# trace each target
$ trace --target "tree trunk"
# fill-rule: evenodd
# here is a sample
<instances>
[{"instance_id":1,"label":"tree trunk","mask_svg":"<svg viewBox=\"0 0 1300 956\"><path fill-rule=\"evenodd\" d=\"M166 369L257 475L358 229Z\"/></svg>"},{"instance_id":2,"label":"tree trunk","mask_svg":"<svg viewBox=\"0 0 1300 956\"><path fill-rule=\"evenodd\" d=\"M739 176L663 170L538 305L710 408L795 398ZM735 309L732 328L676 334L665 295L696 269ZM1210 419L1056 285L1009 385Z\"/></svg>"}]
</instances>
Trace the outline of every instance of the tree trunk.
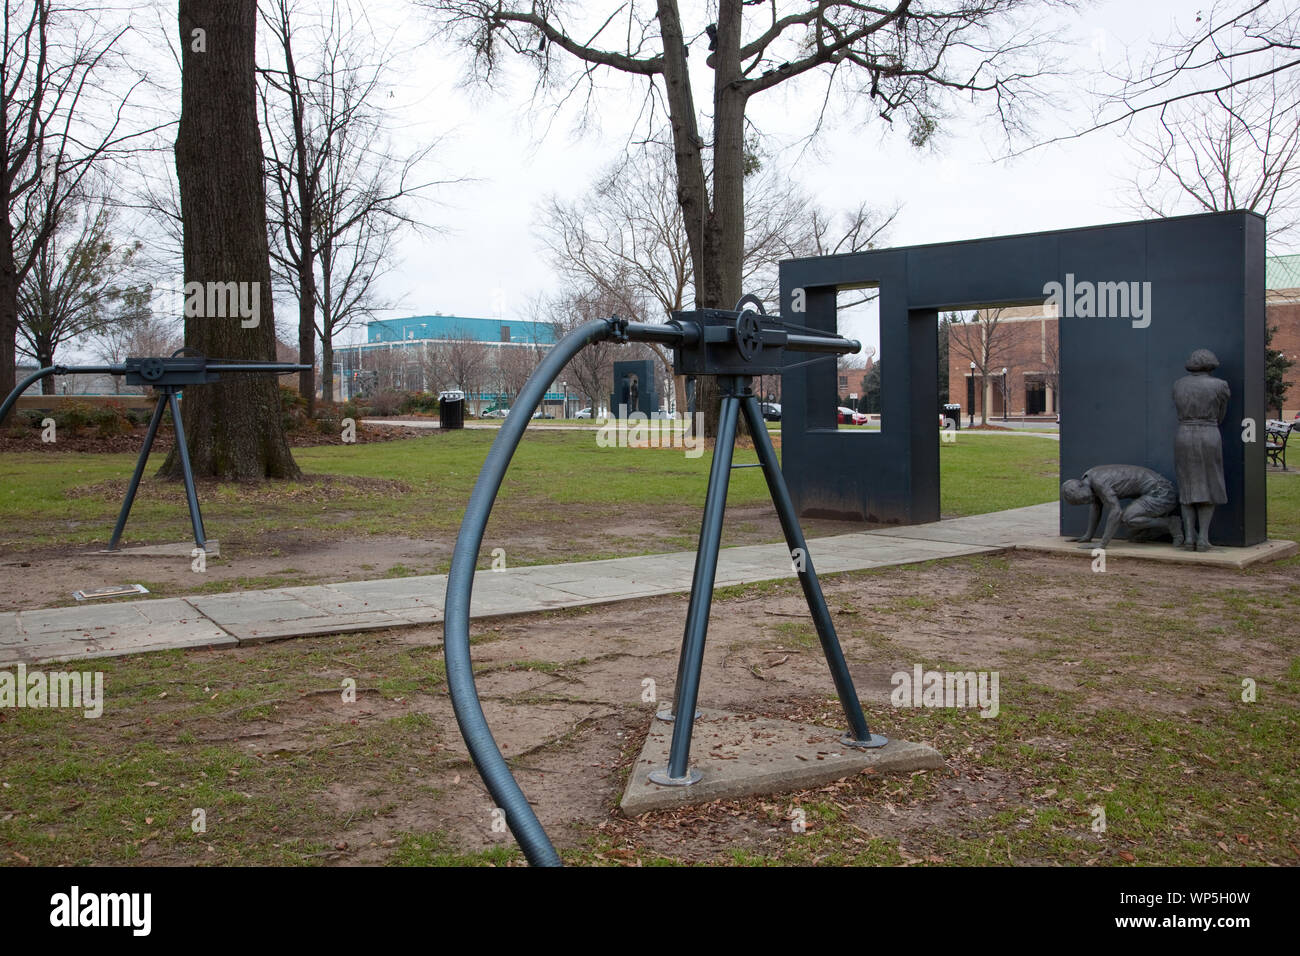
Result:
<instances>
[{"instance_id":1,"label":"tree trunk","mask_svg":"<svg viewBox=\"0 0 1300 956\"><path fill-rule=\"evenodd\" d=\"M744 136L745 96L735 87L742 80L740 58L742 0L719 0L717 48L715 55L713 181L712 213L707 224L712 241L706 247L706 271L709 281L709 307L731 309L744 292L741 288L744 246Z\"/></svg>"},{"instance_id":2,"label":"tree trunk","mask_svg":"<svg viewBox=\"0 0 1300 956\"><path fill-rule=\"evenodd\" d=\"M664 79L673 141L678 201L682 211L692 263L698 308L704 272L704 248L703 233L708 210L707 180L704 174L702 151L704 144L699 134L686 60L684 37L676 0L659 0L658 11L664 50Z\"/></svg>"},{"instance_id":3,"label":"tree trunk","mask_svg":"<svg viewBox=\"0 0 1300 956\"><path fill-rule=\"evenodd\" d=\"M239 309L212 309L214 296L208 295L201 316L186 315L184 344L212 358L273 360L276 354L260 133L257 114L255 80L256 0L179 0L179 25L182 55L182 106L175 151L183 228L184 277L187 283L238 283L244 300L255 304L257 323L246 328ZM277 377L260 374L229 374L218 383L186 389L182 405L189 452L196 475L232 480L300 477L300 471L292 457L283 430ZM180 477L179 460L173 449L159 474Z\"/></svg>"},{"instance_id":4,"label":"tree trunk","mask_svg":"<svg viewBox=\"0 0 1300 956\"><path fill-rule=\"evenodd\" d=\"M302 257L299 273L299 319L298 362L309 367L299 372L299 391L306 401L309 417L315 413L315 304L316 294L314 276L314 258L311 254L311 239L309 235L299 247ZM322 392L322 401L329 402L333 398L326 387ZM323 369L327 377L329 368L327 364Z\"/></svg>"},{"instance_id":5,"label":"tree trunk","mask_svg":"<svg viewBox=\"0 0 1300 956\"><path fill-rule=\"evenodd\" d=\"M332 342L332 335L327 333L323 338L321 355L322 361L321 375L322 391L322 402L329 403L334 401L333 357L334 353Z\"/></svg>"},{"instance_id":6,"label":"tree trunk","mask_svg":"<svg viewBox=\"0 0 1300 956\"><path fill-rule=\"evenodd\" d=\"M43 368L50 367L54 364L53 359L53 349L49 350L41 349L37 355L37 363L38 367ZM42 395L56 395L56 389L55 376L50 375L41 380L42 390Z\"/></svg>"},{"instance_id":7,"label":"tree trunk","mask_svg":"<svg viewBox=\"0 0 1300 956\"><path fill-rule=\"evenodd\" d=\"M0 195L0 402L16 387L17 298L18 294L17 266L14 259L12 227L8 217L8 195Z\"/></svg>"},{"instance_id":8,"label":"tree trunk","mask_svg":"<svg viewBox=\"0 0 1300 956\"><path fill-rule=\"evenodd\" d=\"M299 363L309 366L299 373L299 391L306 400L309 417L315 410L315 325L314 320L316 304L314 229L316 191L311 177L304 117L305 104L298 77L292 47L290 26L286 20L284 46L292 99L291 107L294 127L298 205L299 343ZM331 401L331 395L322 391L322 400Z\"/></svg>"}]
</instances>

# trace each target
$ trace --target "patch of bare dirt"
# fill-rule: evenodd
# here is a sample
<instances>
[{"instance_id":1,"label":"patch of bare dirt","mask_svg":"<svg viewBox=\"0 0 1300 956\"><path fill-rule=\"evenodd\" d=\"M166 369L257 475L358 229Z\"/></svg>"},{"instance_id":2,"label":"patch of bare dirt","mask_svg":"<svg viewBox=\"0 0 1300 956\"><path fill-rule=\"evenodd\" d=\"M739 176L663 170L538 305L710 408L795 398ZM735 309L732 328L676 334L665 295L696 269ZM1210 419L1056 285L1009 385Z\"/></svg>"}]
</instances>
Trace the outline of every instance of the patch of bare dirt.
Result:
<instances>
[{"instance_id":1,"label":"patch of bare dirt","mask_svg":"<svg viewBox=\"0 0 1300 956\"><path fill-rule=\"evenodd\" d=\"M616 808L658 702L671 697L687 601L675 596L476 623L472 654L484 710L504 754L555 844L616 864L659 854L683 861L728 861L734 852L762 855L816 844L790 831L791 805L833 809L849 842L815 849L807 862L834 862L836 852L884 852L883 862L942 863L960 841L990 838L986 824L997 815L1010 828L1034 826L1036 807L1049 807L1065 821L1071 848L1005 862L1095 862L1114 852L1089 828L1089 808L1058 794L1054 780L1072 765L1071 729L1033 731L1017 742L1024 765L988 764L988 724L972 710L949 711L937 722L891 705L892 675L922 667L1000 671L1003 701L1035 699L1034 694L1069 692L1075 713L1109 709L1161 716L1197 711L1194 722L1215 721L1244 673L1266 688L1285 678L1298 651L1294 624L1300 605L1294 565L1243 572L1130 562L1093 575L1088 558L1010 554L827 578L824 589L872 730L937 746L946 767L908 777L862 774L799 794L745 799L625 818ZM253 808L289 800L265 841L285 836L320 844L324 863L383 863L412 835L438 834L462 853L514 844L494 825L493 803L469 760L435 663L442 630L437 627L315 638L182 655L165 671L134 674L155 688L130 708L72 726L78 746L105 747L129 733L165 749L232 747L264 767L296 760L322 782L284 796L295 783L272 775L239 784ZM797 586L783 583L715 602L701 684L701 706L836 727L844 721ZM262 679L281 681L275 693L198 716L187 713L185 683L218 693ZM1289 850L1242 843L1242 862L1274 862ZM150 850L152 862L192 863L188 848ZM411 672L420 675L416 690L383 690L383 680ZM1143 741L1119 737L1114 747L1142 759ZM357 702L340 699L340 679L357 678Z\"/></svg>"},{"instance_id":2,"label":"patch of bare dirt","mask_svg":"<svg viewBox=\"0 0 1300 956\"><path fill-rule=\"evenodd\" d=\"M737 846L754 853L774 852L793 838L783 809L792 801L840 801L865 843L879 837L898 841L901 862L935 862L931 834L950 840L1002 810L1032 806L1037 797L1027 776L982 766L972 740L981 719L973 712L957 715L943 740L933 740L948 760L929 790L918 796L900 784L861 776L797 796L716 803L628 820L617 814L617 803L656 706L641 699L649 678L660 696L670 696L687 600L673 597L518 619L502 624L496 639L473 649L485 710L506 754L520 753L517 777L559 847L584 847L594 831L613 841L688 861L717 859ZM1224 676L1252 672L1262 681L1286 672L1289 657L1275 642L1215 633L1214 627L1160 631L1138 613L1095 640L1086 627L1071 630L1067 615L1084 607L1112 613L1139 583L1147 609L1185 600L1189 587L1212 591L1249 586L1262 595L1294 594L1295 571L1284 568L1243 577L1239 572L1143 565L1110 579L1088 573L1088 561L1011 555L1009 570L983 567L977 562L953 562L943 568L946 597L933 607L930 576L906 571L836 577L825 588L872 729L901 736L890 701L891 674L921 664L1001 671L1002 687L1047 686L1084 693L1083 707L1173 712L1229 705L1222 692ZM701 702L723 709L839 727L843 721L820 650L783 622L804 623L798 592L725 600L715 606L705 658ZM438 799L408 820L436 821L468 852L510 841L491 827L491 802L468 762L441 772ZM1041 752L1041 767L1069 761L1068 740L1036 736L1023 744ZM1070 810L1082 819L1079 860L1096 851L1084 806ZM1073 593L1060 626L1042 613ZM983 595L989 579L1016 582L1015 588ZM1195 610L1168 610L1167 619L1197 623ZM449 712L440 719L444 740L456 734ZM509 665L510 661L547 662L544 667Z\"/></svg>"},{"instance_id":3,"label":"patch of bare dirt","mask_svg":"<svg viewBox=\"0 0 1300 956\"><path fill-rule=\"evenodd\" d=\"M201 582L209 592L222 585L250 589L374 579L395 575L445 573L455 541L455 531L435 533L423 538L386 535L344 536L327 527L241 534L232 518L223 532L209 522L208 535L220 542L221 558L209 560ZM484 547L491 549L494 541L509 540L511 560L532 563L569 563L578 555L601 558L636 552L663 552L693 549L698 527L698 505L685 501L679 508L651 512L611 509L597 518L581 503L547 503L549 524L537 525L526 508L502 510L493 516ZM0 549L0 610L19 610L70 604L73 590L116 583L143 583L162 598L196 593L197 585L188 554L166 557L102 553L94 546L76 550L57 548ZM396 498L410 491L402 481L382 478L318 475L303 483L254 483L241 490L241 498L269 509L286 500L317 502L341 520L352 515L335 504L360 490L368 496ZM771 506L756 505L730 508L723 543L729 546L782 540L779 525ZM183 487L148 481L141 486L140 498L173 501L179 514L185 514ZM124 496L127 478L116 478L75 489L71 496ZM805 524L809 534L831 534L862 530L861 524L811 520ZM106 543L116 514L109 510L98 524ZM199 502L211 499L210 483L198 483ZM455 503L433 500L427 507L453 509ZM123 546L133 546L129 522Z\"/></svg>"}]
</instances>

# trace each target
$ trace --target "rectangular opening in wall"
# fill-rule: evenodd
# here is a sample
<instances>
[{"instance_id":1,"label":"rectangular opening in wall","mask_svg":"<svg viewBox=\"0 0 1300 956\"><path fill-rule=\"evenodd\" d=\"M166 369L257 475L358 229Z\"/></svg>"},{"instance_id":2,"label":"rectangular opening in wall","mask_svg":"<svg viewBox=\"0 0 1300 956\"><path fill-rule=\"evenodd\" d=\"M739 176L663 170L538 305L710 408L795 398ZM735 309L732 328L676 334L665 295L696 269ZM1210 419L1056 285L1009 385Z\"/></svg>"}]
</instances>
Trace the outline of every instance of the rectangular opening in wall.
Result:
<instances>
[{"instance_id":1,"label":"rectangular opening in wall","mask_svg":"<svg viewBox=\"0 0 1300 956\"><path fill-rule=\"evenodd\" d=\"M834 384L835 421L837 429L855 432L878 432L882 429L879 301L879 283L866 283L859 285L836 287L837 330L839 335L860 341L863 347L859 353L834 358L835 372L831 380Z\"/></svg>"},{"instance_id":2,"label":"rectangular opening in wall","mask_svg":"<svg viewBox=\"0 0 1300 956\"><path fill-rule=\"evenodd\" d=\"M1046 303L1014 306L991 305L946 312L947 357L948 403L962 403L961 427L1025 425L1055 419L1059 358L1056 315Z\"/></svg>"}]
</instances>

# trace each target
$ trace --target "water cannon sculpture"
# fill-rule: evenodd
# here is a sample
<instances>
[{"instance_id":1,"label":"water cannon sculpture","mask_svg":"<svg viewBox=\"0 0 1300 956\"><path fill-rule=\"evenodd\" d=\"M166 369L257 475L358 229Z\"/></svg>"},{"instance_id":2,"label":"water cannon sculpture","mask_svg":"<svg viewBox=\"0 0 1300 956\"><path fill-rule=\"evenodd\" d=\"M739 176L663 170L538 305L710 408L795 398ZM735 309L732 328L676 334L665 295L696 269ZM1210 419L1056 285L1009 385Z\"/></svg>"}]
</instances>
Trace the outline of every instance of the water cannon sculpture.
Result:
<instances>
[{"instance_id":1,"label":"water cannon sculpture","mask_svg":"<svg viewBox=\"0 0 1300 956\"><path fill-rule=\"evenodd\" d=\"M91 366L72 366L56 365L40 369L20 382L0 406L0 423L4 420L21 394L34 383L52 375L111 375L124 377L126 385L152 387L158 396L147 434L106 552L119 550L120 540L165 409L171 411L196 547L206 551L207 544L179 406L179 396L184 387L218 382L222 373L284 374L307 369L311 366L288 363L211 359L193 349L183 348L167 357L128 357L123 363Z\"/></svg>"},{"instance_id":2,"label":"water cannon sculpture","mask_svg":"<svg viewBox=\"0 0 1300 956\"><path fill-rule=\"evenodd\" d=\"M779 374L799 364L860 352L860 342L767 316L758 298L745 295L732 310L709 309L674 313L671 321L662 325L637 324L617 317L590 321L573 330L552 348L521 391L514 406L527 412L506 418L492 446L472 492L452 557L444 611L444 647L449 688L458 724L476 766L531 865L560 865L560 860L491 735L475 687L470 656L469 615L475 566L492 506L512 456L535 409L551 383L583 347L598 342L651 342L673 347L675 375L716 377L722 398L673 702L675 716L697 715L696 708L730 472L734 468L761 466L850 729L841 742L850 747L877 748L889 742L869 729L829 613L800 524L752 386L754 376ZM693 719L674 719L668 765L649 774L652 781L662 786L689 786L701 778L689 765ZM739 416L744 415L759 460L756 465L732 464ZM791 355L815 352L814 359L791 363Z\"/></svg>"}]
</instances>

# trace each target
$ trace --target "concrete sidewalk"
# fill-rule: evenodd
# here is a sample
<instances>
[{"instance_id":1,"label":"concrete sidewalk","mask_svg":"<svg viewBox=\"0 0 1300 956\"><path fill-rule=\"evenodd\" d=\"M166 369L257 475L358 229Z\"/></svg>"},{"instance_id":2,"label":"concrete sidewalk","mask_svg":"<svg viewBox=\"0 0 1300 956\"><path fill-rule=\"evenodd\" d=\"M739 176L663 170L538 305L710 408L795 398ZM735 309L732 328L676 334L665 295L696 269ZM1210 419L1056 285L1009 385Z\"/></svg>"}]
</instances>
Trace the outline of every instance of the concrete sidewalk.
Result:
<instances>
[{"instance_id":1,"label":"concrete sidewalk","mask_svg":"<svg viewBox=\"0 0 1300 956\"><path fill-rule=\"evenodd\" d=\"M309 635L441 623L447 578L445 574L211 595L0 613L0 665L47 662L176 648L227 646ZM679 552L600 561L519 567L500 572L477 572L471 610L473 617L484 618L690 591L695 552ZM818 538L810 542L811 559L820 574L875 568L999 550L1014 541L1045 537L1055 532L1057 505L1051 504L912 527ZM795 577L787 550L782 544L723 548L716 577L718 587Z\"/></svg>"},{"instance_id":2,"label":"concrete sidewalk","mask_svg":"<svg viewBox=\"0 0 1300 956\"><path fill-rule=\"evenodd\" d=\"M0 613L0 665L61 661L178 648L230 646L301 636L441 623L446 580L445 574L177 598ZM476 573L471 616L483 618L689 592L695 557L694 551L558 565L532 566ZM1024 547L1038 547L1058 537L1058 504L1052 503L933 523L818 538L809 542L812 561L820 574L876 568ZM726 548L721 551L716 582L719 587L795 577L783 543ZM1296 548L1288 542L1270 542L1272 550L1260 545L1262 559L1282 556ZM1217 563L1214 556L1171 551L1167 558L1194 563ZM1145 546L1123 546L1139 558ZM1075 547L1073 553L1088 561L1088 553ZM1278 545L1291 546L1279 554Z\"/></svg>"}]
</instances>

